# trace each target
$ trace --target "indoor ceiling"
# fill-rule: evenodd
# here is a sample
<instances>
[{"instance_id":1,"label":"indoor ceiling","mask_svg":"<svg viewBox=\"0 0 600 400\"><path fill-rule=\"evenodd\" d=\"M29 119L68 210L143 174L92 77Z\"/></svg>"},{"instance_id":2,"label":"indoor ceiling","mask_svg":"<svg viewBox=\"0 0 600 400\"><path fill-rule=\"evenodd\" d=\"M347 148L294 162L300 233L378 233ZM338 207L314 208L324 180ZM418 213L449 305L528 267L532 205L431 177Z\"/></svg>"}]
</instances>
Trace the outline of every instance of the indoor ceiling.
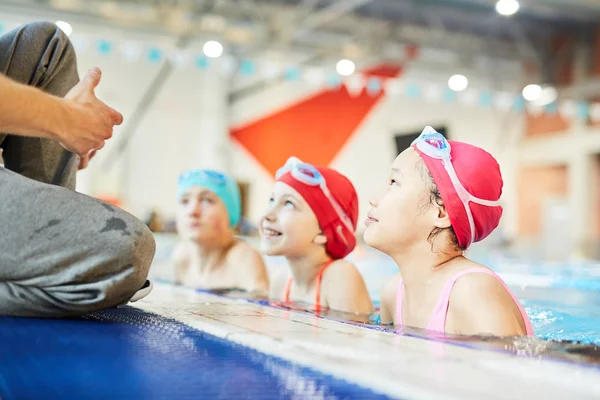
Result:
<instances>
[{"instance_id":1,"label":"indoor ceiling","mask_svg":"<svg viewBox=\"0 0 600 400\"><path fill-rule=\"evenodd\" d=\"M600 18L600 0L521 0L521 10L510 18L495 13L495 0L117 0L3 0L3 8L17 10L36 9L85 21L90 24L109 25L121 28L180 37L201 38L207 35L219 35L233 53L255 55L268 51L300 51L317 56L335 58L350 57L363 64L384 61L401 61L405 55L400 49L409 44L415 44L428 51L432 59L421 63L420 68L435 70L459 62L472 68L476 60L485 57L492 61L478 63L484 71L491 64L506 62L532 65L546 82L551 80L563 59L591 50ZM558 48L552 43L565 34L574 39Z\"/></svg>"}]
</instances>

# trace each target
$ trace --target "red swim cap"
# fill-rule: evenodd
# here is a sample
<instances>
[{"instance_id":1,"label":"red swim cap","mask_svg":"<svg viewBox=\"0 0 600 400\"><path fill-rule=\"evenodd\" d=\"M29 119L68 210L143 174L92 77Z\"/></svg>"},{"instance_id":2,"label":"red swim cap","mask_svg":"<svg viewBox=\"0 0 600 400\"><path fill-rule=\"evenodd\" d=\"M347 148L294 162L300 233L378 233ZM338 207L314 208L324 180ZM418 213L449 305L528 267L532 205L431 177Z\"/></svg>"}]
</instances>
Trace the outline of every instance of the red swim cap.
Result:
<instances>
[{"instance_id":1,"label":"red swim cap","mask_svg":"<svg viewBox=\"0 0 600 400\"><path fill-rule=\"evenodd\" d=\"M464 187L472 196L486 200L495 201L499 200L502 193L503 182L499 165L493 156L481 148L462 142L449 140L451 148L451 162L457 176ZM464 205L440 159L430 157L413 145L414 149L419 153L438 188L460 246L466 249L472 244L469 220ZM483 240L498 226L503 210L501 206L487 206L470 202L469 203L475 226L474 238L475 242Z\"/></svg>"},{"instance_id":2,"label":"red swim cap","mask_svg":"<svg viewBox=\"0 0 600 400\"><path fill-rule=\"evenodd\" d=\"M287 184L298 192L310 206L316 217L323 232L327 239L326 248L327 253L334 259L340 259L349 254L356 246L355 232L358 216L358 198L356 190L348 178L333 169L325 167L315 167L324 178L331 194L341 207L345 214L350 218L354 231L350 232L338 215L330 201L319 186L312 186L296 180L290 172L285 172L277 181Z\"/></svg>"}]
</instances>

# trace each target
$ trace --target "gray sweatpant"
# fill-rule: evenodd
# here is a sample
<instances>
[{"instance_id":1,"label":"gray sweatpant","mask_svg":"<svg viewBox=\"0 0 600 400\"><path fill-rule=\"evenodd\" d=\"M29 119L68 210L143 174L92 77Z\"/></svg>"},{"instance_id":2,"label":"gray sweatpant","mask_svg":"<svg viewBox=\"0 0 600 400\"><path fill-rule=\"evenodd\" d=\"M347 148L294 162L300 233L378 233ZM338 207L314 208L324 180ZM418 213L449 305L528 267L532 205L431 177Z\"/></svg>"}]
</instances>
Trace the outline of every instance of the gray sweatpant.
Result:
<instances>
[{"instance_id":1,"label":"gray sweatpant","mask_svg":"<svg viewBox=\"0 0 600 400\"><path fill-rule=\"evenodd\" d=\"M155 252L155 242L150 230L139 220L120 209L74 191L78 157L62 148L59 144L48 140L1 134L0 141L5 167L0 169L0 315L54 317L77 315L121 304L129 300L144 283ZM49 93L63 97L78 81L75 52L67 37L53 23L34 23L23 26L0 37L0 72L17 81L40 88Z\"/></svg>"}]
</instances>

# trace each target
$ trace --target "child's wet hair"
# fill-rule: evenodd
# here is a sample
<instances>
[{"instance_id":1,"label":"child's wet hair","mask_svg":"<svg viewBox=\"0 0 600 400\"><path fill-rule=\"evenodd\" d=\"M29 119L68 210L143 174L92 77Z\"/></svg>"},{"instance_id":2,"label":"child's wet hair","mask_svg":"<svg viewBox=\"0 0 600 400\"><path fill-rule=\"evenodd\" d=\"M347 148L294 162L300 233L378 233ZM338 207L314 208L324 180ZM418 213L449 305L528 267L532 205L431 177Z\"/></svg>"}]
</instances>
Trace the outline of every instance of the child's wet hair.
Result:
<instances>
[{"instance_id":1,"label":"child's wet hair","mask_svg":"<svg viewBox=\"0 0 600 400\"><path fill-rule=\"evenodd\" d=\"M429 194L429 196L423 204L424 211L425 210L435 204L441 207L445 207L437 186L422 160L418 160L416 167L417 167L427 187ZM465 251L466 249L460 246L455 232L452 226L445 228L434 227L429 234L427 239L431 246L433 252L434 241L439 234L446 230L448 230L451 243L455 250Z\"/></svg>"}]
</instances>

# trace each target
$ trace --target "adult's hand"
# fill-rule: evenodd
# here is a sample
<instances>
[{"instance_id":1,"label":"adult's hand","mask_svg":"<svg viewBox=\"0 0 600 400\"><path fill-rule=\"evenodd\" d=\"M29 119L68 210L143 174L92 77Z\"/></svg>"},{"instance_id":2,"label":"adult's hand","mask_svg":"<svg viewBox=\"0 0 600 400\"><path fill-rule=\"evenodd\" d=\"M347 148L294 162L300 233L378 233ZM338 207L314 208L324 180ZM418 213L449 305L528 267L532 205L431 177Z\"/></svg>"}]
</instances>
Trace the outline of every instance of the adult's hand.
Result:
<instances>
[{"instance_id":1,"label":"adult's hand","mask_svg":"<svg viewBox=\"0 0 600 400\"><path fill-rule=\"evenodd\" d=\"M78 167L78 170L86 169L91 159L96 155L97 151L97 150L94 149L84 156L80 156Z\"/></svg>"},{"instance_id":2,"label":"adult's hand","mask_svg":"<svg viewBox=\"0 0 600 400\"><path fill-rule=\"evenodd\" d=\"M94 90L100 81L101 77L101 72L99 68L93 67L81 81L68 92L64 99L67 104L67 116L61 125L58 135L58 142L66 149L81 156L86 166L91 151L101 149L104 145L105 141L112 137L114 126L122 124L123 116L118 112L105 104L96 97Z\"/></svg>"}]
</instances>

